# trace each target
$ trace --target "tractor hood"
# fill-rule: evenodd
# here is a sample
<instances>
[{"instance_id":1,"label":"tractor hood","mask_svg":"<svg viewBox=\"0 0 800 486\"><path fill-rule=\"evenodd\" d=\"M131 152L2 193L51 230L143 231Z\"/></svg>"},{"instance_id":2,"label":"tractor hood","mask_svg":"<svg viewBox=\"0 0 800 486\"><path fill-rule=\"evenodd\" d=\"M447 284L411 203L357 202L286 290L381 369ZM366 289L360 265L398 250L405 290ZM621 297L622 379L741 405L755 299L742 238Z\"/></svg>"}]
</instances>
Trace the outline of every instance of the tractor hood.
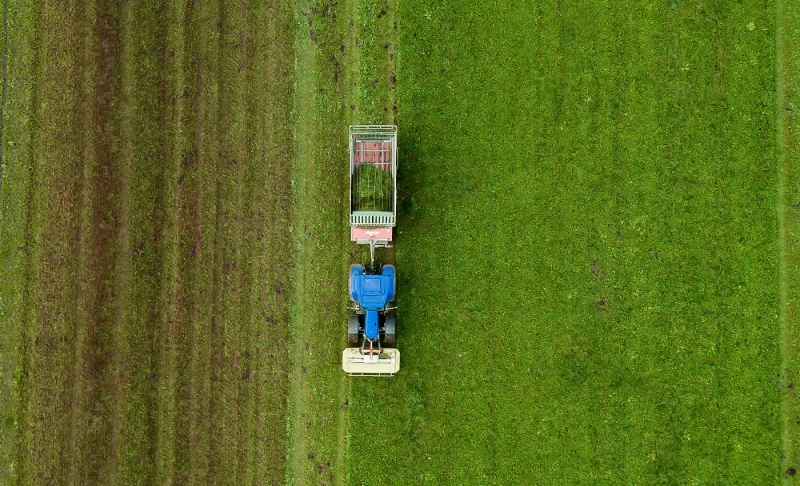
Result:
<instances>
[{"instance_id":1,"label":"tractor hood","mask_svg":"<svg viewBox=\"0 0 800 486\"><path fill-rule=\"evenodd\" d=\"M381 274L377 275L371 275L363 273L363 269L359 267L353 267L351 270L351 291L353 300L357 301L362 308L369 310L378 310L382 308L394 298L394 267L387 265L382 270Z\"/></svg>"}]
</instances>

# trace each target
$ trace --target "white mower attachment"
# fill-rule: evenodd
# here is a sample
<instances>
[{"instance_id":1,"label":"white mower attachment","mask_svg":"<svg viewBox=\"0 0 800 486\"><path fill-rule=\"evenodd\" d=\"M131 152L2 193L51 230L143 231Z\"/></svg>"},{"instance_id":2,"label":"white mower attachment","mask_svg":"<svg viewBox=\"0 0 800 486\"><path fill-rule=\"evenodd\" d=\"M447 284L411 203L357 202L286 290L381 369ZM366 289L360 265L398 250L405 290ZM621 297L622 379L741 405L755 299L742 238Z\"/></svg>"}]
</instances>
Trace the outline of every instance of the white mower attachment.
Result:
<instances>
[{"instance_id":1,"label":"white mower attachment","mask_svg":"<svg viewBox=\"0 0 800 486\"><path fill-rule=\"evenodd\" d=\"M379 352L376 350L373 352L356 347L357 348L346 348L343 352L342 365L343 369L348 375L355 376L392 376L397 373L400 367L400 351L395 348L384 348Z\"/></svg>"}]
</instances>

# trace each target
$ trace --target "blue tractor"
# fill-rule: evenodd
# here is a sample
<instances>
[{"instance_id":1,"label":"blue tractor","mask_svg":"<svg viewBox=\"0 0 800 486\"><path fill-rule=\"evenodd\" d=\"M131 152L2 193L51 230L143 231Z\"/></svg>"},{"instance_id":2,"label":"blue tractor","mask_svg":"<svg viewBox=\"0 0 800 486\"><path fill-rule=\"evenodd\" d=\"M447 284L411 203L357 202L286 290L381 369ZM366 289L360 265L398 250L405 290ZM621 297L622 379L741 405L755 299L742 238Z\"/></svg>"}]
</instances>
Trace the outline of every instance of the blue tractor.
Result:
<instances>
[{"instance_id":1,"label":"blue tractor","mask_svg":"<svg viewBox=\"0 0 800 486\"><path fill-rule=\"evenodd\" d=\"M390 307L396 296L396 274L394 265L375 266L375 248L391 248L397 216L397 191L396 187L397 165L397 127L393 125L351 125L349 137L350 153L350 222L351 240L357 244L370 244L370 264L367 270L363 265L351 265L349 273L349 294L352 301L354 314L348 318L348 343L357 345L361 341L360 347L350 347L343 350L342 363L343 370L350 376L391 376L398 372L400 365L400 350L394 347L396 340L395 307Z\"/></svg>"},{"instance_id":2,"label":"blue tractor","mask_svg":"<svg viewBox=\"0 0 800 486\"><path fill-rule=\"evenodd\" d=\"M378 351L382 349L381 342L390 346L395 343L395 314L389 312L396 308L388 306L395 299L396 277L395 267L391 265L384 265L376 272L365 271L364 265L355 264L350 266L349 277L349 292L355 314L349 317L348 328L348 342L356 345L363 336L362 351L373 350Z\"/></svg>"}]
</instances>

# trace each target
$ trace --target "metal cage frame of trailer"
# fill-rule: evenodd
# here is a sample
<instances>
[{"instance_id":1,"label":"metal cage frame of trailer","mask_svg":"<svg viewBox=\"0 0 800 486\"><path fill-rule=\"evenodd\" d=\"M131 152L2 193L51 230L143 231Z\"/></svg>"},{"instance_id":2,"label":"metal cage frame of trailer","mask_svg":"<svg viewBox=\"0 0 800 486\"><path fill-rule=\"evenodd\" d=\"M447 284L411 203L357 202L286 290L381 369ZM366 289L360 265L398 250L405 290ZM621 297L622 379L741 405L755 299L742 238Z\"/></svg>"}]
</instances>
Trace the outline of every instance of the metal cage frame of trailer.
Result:
<instances>
[{"instance_id":1,"label":"metal cage frame of trailer","mask_svg":"<svg viewBox=\"0 0 800 486\"><path fill-rule=\"evenodd\" d=\"M350 125L349 130L350 174L350 226L362 228L390 228L396 226L397 208L397 125ZM378 165L388 165L391 172L392 185L391 206L391 211L354 211L354 204L353 182L357 161L358 154L362 154L362 160L365 153L377 154L381 160L370 163ZM381 142L381 148L358 149L358 143L368 143L373 144ZM387 148L382 147L387 141L391 145ZM389 161L383 159L384 155L388 155Z\"/></svg>"}]
</instances>

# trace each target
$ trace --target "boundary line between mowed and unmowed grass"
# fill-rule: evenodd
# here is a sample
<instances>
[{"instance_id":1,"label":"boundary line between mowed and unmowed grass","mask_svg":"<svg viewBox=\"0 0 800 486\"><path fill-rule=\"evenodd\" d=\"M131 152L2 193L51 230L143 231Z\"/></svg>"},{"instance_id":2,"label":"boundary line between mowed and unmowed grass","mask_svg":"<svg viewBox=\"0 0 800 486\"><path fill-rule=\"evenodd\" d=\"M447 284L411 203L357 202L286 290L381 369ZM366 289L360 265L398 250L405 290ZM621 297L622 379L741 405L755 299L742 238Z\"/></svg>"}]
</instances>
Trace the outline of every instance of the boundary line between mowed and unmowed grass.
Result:
<instances>
[{"instance_id":1,"label":"boundary line between mowed and unmowed grass","mask_svg":"<svg viewBox=\"0 0 800 486\"><path fill-rule=\"evenodd\" d=\"M783 484L796 484L800 467L800 387L800 292L800 123L798 112L800 105L800 13L800 5L796 2L775 0L775 18L776 140L778 183L779 262L781 342L780 347L782 358L780 377L782 404L781 463L784 468Z\"/></svg>"}]
</instances>

